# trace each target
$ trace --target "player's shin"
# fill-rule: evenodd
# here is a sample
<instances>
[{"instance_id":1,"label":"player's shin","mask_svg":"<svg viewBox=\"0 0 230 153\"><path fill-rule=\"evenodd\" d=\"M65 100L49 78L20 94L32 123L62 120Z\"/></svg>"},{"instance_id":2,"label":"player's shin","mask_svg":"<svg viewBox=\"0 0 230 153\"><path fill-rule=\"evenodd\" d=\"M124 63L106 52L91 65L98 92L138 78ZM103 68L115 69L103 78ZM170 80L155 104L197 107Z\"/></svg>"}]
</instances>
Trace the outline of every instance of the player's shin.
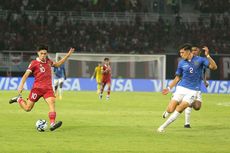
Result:
<instances>
[{"instance_id":1,"label":"player's shin","mask_svg":"<svg viewBox=\"0 0 230 153\"><path fill-rule=\"evenodd\" d=\"M62 88L59 88L58 91L59 95L58 93L59 96L59 99L62 99Z\"/></svg>"},{"instance_id":2,"label":"player's shin","mask_svg":"<svg viewBox=\"0 0 230 153\"><path fill-rule=\"evenodd\" d=\"M111 88L109 84L108 89L106 99L107 100L111 99L110 98L110 92Z\"/></svg>"},{"instance_id":3,"label":"player's shin","mask_svg":"<svg viewBox=\"0 0 230 153\"><path fill-rule=\"evenodd\" d=\"M62 99L62 92L63 82L61 82L59 88L59 99Z\"/></svg>"},{"instance_id":4,"label":"player's shin","mask_svg":"<svg viewBox=\"0 0 230 153\"><path fill-rule=\"evenodd\" d=\"M110 96L111 87L109 86L108 88L107 95Z\"/></svg>"},{"instance_id":5,"label":"player's shin","mask_svg":"<svg viewBox=\"0 0 230 153\"><path fill-rule=\"evenodd\" d=\"M191 107L187 107L185 110L185 125L190 125L190 120L192 108Z\"/></svg>"},{"instance_id":6,"label":"player's shin","mask_svg":"<svg viewBox=\"0 0 230 153\"><path fill-rule=\"evenodd\" d=\"M168 126L174 121L177 119L180 114L179 112L175 110L172 114L160 127L162 129L164 129Z\"/></svg>"},{"instance_id":7,"label":"player's shin","mask_svg":"<svg viewBox=\"0 0 230 153\"><path fill-rule=\"evenodd\" d=\"M56 112L49 112L48 117L49 115L50 125L54 125L55 123L56 116Z\"/></svg>"},{"instance_id":8,"label":"player's shin","mask_svg":"<svg viewBox=\"0 0 230 153\"><path fill-rule=\"evenodd\" d=\"M99 99L103 99L102 98L103 91L105 86L104 82L101 86L100 90Z\"/></svg>"},{"instance_id":9,"label":"player's shin","mask_svg":"<svg viewBox=\"0 0 230 153\"><path fill-rule=\"evenodd\" d=\"M58 85L55 85L54 90L55 88L55 96L58 96Z\"/></svg>"},{"instance_id":10,"label":"player's shin","mask_svg":"<svg viewBox=\"0 0 230 153\"><path fill-rule=\"evenodd\" d=\"M100 94L103 94L104 89L105 85L106 84L102 84L100 91Z\"/></svg>"},{"instance_id":11,"label":"player's shin","mask_svg":"<svg viewBox=\"0 0 230 153\"><path fill-rule=\"evenodd\" d=\"M27 112L31 110L30 108L29 110L29 106L28 108L26 101L21 98L17 98L19 99L17 101L20 106L23 110L27 111Z\"/></svg>"}]
</instances>

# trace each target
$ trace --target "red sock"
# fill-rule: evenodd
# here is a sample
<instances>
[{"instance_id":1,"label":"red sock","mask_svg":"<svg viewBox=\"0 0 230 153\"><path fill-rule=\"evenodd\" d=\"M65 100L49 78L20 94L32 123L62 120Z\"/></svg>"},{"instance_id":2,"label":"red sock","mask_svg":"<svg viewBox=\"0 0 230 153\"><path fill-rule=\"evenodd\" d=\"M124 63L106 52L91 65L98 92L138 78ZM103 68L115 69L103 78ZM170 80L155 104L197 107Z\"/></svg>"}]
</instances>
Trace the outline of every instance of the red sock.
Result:
<instances>
[{"instance_id":1,"label":"red sock","mask_svg":"<svg viewBox=\"0 0 230 153\"><path fill-rule=\"evenodd\" d=\"M111 90L109 86L107 94L110 95L110 90Z\"/></svg>"},{"instance_id":2,"label":"red sock","mask_svg":"<svg viewBox=\"0 0 230 153\"><path fill-rule=\"evenodd\" d=\"M56 116L56 112L49 112L49 114L50 124L54 124L55 122Z\"/></svg>"},{"instance_id":3,"label":"red sock","mask_svg":"<svg viewBox=\"0 0 230 153\"><path fill-rule=\"evenodd\" d=\"M105 85L105 84L102 84L100 92L102 95Z\"/></svg>"},{"instance_id":4,"label":"red sock","mask_svg":"<svg viewBox=\"0 0 230 153\"><path fill-rule=\"evenodd\" d=\"M21 97L17 99L17 101L20 105L20 103L24 102L24 101Z\"/></svg>"}]
</instances>

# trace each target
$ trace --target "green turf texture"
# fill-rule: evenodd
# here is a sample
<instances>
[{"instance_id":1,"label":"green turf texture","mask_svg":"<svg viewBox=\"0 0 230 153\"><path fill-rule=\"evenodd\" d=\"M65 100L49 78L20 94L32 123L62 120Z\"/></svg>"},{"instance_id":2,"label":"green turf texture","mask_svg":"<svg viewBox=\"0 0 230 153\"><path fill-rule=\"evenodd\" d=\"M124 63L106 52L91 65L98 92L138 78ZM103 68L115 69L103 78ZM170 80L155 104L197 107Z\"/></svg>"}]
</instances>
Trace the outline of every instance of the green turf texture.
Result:
<instances>
[{"instance_id":1,"label":"green turf texture","mask_svg":"<svg viewBox=\"0 0 230 153\"><path fill-rule=\"evenodd\" d=\"M110 101L105 101L105 94L101 101L95 92L76 92L64 91L63 96L63 100L56 100L57 120L63 120L63 126L55 131L38 132L35 128L35 122L39 119L44 119L48 120L48 107L44 100L40 99L35 105L34 109L30 112L26 112L21 109L17 103L10 105L8 102L10 98L16 95L17 91L0 91L0 152L3 153L230 153L230 96L227 94L203 94L203 105L200 111L192 111L191 125L192 129L186 129L183 127L184 123L184 113L167 128L165 133L157 133L156 130L165 120L161 117L170 99L171 94L164 96L159 93L131 92L112 92ZM25 91L22 96L26 97L29 92Z\"/></svg>"}]
</instances>

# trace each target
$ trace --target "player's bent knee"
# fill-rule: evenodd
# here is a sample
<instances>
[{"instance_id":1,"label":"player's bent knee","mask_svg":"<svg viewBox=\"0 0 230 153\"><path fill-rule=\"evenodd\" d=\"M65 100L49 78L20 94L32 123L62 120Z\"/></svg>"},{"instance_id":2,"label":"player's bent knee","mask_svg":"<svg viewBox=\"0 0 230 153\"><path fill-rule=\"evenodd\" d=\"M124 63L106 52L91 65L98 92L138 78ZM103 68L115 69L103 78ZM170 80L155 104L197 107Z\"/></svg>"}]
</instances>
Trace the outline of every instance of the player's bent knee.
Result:
<instances>
[{"instance_id":1,"label":"player's bent knee","mask_svg":"<svg viewBox=\"0 0 230 153\"><path fill-rule=\"evenodd\" d=\"M201 102L195 102L197 103L193 103L193 105L192 105L194 110L198 110L196 111L200 110L201 106Z\"/></svg>"},{"instance_id":2,"label":"player's bent knee","mask_svg":"<svg viewBox=\"0 0 230 153\"><path fill-rule=\"evenodd\" d=\"M195 106L193 106L193 109L197 111L200 110L201 107Z\"/></svg>"},{"instance_id":3,"label":"player's bent knee","mask_svg":"<svg viewBox=\"0 0 230 153\"><path fill-rule=\"evenodd\" d=\"M182 113L188 106L189 108L189 103L185 101L181 102L177 107L176 110L180 113Z\"/></svg>"},{"instance_id":4,"label":"player's bent knee","mask_svg":"<svg viewBox=\"0 0 230 153\"><path fill-rule=\"evenodd\" d=\"M29 112L33 109L28 107L24 109L26 112Z\"/></svg>"},{"instance_id":5,"label":"player's bent knee","mask_svg":"<svg viewBox=\"0 0 230 153\"><path fill-rule=\"evenodd\" d=\"M169 113L173 113L175 110L177 106L178 105L170 105L172 106L168 106L167 111Z\"/></svg>"}]
</instances>

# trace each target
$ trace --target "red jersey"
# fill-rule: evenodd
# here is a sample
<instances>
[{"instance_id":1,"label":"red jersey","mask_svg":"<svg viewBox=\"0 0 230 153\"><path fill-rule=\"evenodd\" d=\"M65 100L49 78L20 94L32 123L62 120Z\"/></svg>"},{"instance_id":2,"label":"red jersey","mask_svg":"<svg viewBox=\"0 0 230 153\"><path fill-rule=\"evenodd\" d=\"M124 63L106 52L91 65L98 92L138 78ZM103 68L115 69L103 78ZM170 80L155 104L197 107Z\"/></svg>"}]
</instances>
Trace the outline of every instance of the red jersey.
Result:
<instances>
[{"instance_id":1,"label":"red jersey","mask_svg":"<svg viewBox=\"0 0 230 153\"><path fill-rule=\"evenodd\" d=\"M110 65L108 65L104 64L102 70L103 68L102 78L102 82L111 82L111 69Z\"/></svg>"},{"instance_id":2,"label":"red jersey","mask_svg":"<svg viewBox=\"0 0 230 153\"><path fill-rule=\"evenodd\" d=\"M27 71L31 71L34 76L35 80L34 81L33 88L48 89L53 89L52 86L52 73L51 68L53 65L53 61L48 58L47 57L46 61L42 61L38 58L35 59L37 60L33 60L30 64L27 70Z\"/></svg>"}]
</instances>

